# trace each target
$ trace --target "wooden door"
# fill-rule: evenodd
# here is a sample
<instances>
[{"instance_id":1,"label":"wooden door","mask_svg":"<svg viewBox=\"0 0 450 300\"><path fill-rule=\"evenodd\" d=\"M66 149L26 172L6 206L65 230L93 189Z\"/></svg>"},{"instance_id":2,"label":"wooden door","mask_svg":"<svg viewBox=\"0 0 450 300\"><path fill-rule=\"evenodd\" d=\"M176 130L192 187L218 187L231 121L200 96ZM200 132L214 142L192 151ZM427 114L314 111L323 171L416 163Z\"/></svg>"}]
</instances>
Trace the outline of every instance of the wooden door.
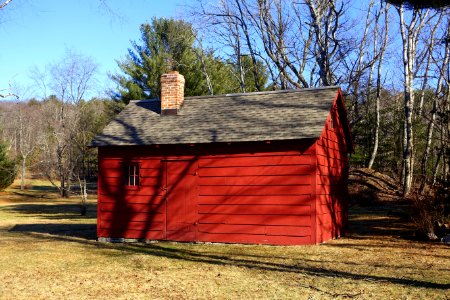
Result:
<instances>
[{"instance_id":1,"label":"wooden door","mask_svg":"<svg viewBox=\"0 0 450 300\"><path fill-rule=\"evenodd\" d=\"M166 168L166 239L176 241L196 241L196 224L197 214L196 209L197 187L197 162L193 160L165 160Z\"/></svg>"}]
</instances>

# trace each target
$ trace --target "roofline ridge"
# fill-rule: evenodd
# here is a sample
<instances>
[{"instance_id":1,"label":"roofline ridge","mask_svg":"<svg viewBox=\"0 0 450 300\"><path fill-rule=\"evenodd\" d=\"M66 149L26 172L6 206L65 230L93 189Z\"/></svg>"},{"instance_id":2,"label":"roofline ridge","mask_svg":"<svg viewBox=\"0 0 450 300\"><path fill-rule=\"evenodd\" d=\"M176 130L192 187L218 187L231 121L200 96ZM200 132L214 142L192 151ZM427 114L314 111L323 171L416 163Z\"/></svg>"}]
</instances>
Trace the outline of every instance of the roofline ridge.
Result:
<instances>
[{"instance_id":1,"label":"roofline ridge","mask_svg":"<svg viewBox=\"0 0 450 300\"><path fill-rule=\"evenodd\" d=\"M129 103L133 103L144 102L144 103L149 102L158 102L161 100L159 99L144 99L140 100L130 100Z\"/></svg>"},{"instance_id":2,"label":"roofline ridge","mask_svg":"<svg viewBox=\"0 0 450 300\"><path fill-rule=\"evenodd\" d=\"M292 93L296 93L315 90L337 89L341 87L337 85L332 86L315 87L311 88L291 89L282 90L268 91L251 92L245 93L236 93L224 94L216 95L194 96L186 97L184 98L190 100L199 99L211 98L222 97L226 97L245 96L260 95L273 94Z\"/></svg>"},{"instance_id":3,"label":"roofline ridge","mask_svg":"<svg viewBox=\"0 0 450 300\"><path fill-rule=\"evenodd\" d=\"M296 89L277 90L273 91L261 91L257 92L239 93L234 93L214 95L191 96L186 97L184 98L190 100L199 99L213 98L224 97L247 96L258 95L272 94L293 93L303 92L308 91L317 90L336 89L341 87L338 85L331 86L326 86L306 88ZM133 103L160 102L160 99L156 98L152 99L130 100L129 103Z\"/></svg>"}]
</instances>

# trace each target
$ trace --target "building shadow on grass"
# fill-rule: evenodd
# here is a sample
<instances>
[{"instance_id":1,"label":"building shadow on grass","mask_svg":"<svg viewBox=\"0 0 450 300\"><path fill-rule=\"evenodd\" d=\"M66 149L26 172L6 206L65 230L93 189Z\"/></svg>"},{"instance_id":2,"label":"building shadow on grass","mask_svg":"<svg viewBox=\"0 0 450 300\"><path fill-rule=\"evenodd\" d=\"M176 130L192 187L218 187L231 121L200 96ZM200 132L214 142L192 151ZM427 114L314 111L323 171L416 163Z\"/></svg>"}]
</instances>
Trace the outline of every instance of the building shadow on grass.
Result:
<instances>
[{"instance_id":1,"label":"building shadow on grass","mask_svg":"<svg viewBox=\"0 0 450 300\"><path fill-rule=\"evenodd\" d=\"M33 215L43 219L59 220L60 219L77 219L81 218L90 219L96 219L96 211L97 205L92 203L87 204L87 212L86 216L80 216L80 205L75 203L74 204L60 203L55 203L50 201L45 203L41 202L37 203L15 204L6 206L2 209L32 216Z\"/></svg>"},{"instance_id":2,"label":"building shadow on grass","mask_svg":"<svg viewBox=\"0 0 450 300\"><path fill-rule=\"evenodd\" d=\"M96 224L19 224L8 230L11 232L34 233L48 234L58 236L64 237L64 236L80 238L93 241L96 240Z\"/></svg>"},{"instance_id":3,"label":"building shadow on grass","mask_svg":"<svg viewBox=\"0 0 450 300\"><path fill-rule=\"evenodd\" d=\"M51 202L32 203L8 205L1 209L18 213L42 220L48 220L48 222L43 222L39 221L31 224L17 224L8 231L12 232L48 234L56 236L62 236L75 237L90 240L96 240L96 224L92 221L96 219L96 211L97 205L89 203L86 216L80 216L80 206L77 204L57 203Z\"/></svg>"}]
</instances>

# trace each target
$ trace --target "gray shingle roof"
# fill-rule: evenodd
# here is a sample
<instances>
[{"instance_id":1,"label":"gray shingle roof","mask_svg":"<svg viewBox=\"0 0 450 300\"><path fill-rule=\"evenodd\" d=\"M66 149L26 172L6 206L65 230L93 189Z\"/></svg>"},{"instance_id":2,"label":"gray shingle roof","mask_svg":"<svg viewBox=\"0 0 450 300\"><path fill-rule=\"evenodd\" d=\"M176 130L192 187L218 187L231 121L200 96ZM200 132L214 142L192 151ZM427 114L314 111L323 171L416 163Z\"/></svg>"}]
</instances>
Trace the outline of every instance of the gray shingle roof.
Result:
<instances>
[{"instance_id":1,"label":"gray shingle roof","mask_svg":"<svg viewBox=\"0 0 450 300\"><path fill-rule=\"evenodd\" d=\"M319 138L339 88L334 86L321 88L238 94L216 96L186 97L183 107L178 115L168 116L160 116L160 102L156 100L131 101L127 106L114 120L107 125L101 134L97 135L91 143L91 146L130 145L177 144L280 140L311 138Z\"/></svg>"}]
</instances>

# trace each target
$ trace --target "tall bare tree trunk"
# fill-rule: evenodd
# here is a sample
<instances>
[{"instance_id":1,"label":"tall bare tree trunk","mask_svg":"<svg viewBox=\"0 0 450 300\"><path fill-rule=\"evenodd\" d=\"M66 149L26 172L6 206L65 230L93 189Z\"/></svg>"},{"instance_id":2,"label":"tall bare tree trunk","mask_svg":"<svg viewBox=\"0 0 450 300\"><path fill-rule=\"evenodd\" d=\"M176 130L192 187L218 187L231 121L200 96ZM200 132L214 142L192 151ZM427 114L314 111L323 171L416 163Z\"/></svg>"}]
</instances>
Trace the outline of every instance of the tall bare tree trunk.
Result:
<instances>
[{"instance_id":1,"label":"tall bare tree trunk","mask_svg":"<svg viewBox=\"0 0 450 300\"><path fill-rule=\"evenodd\" d=\"M427 18L429 10L424 11L414 10L409 24L406 24L404 14L404 3L399 8L397 8L400 18L400 28L402 40L404 75L404 126L403 149L402 163L403 167L402 177L403 181L403 195L405 196L409 194L411 190L413 181L414 159L413 112L414 114L414 81L416 70L416 49L420 34Z\"/></svg>"},{"instance_id":2,"label":"tall bare tree trunk","mask_svg":"<svg viewBox=\"0 0 450 300\"><path fill-rule=\"evenodd\" d=\"M24 190L25 188L25 183L26 167L26 157L22 157L21 175L21 190Z\"/></svg>"},{"instance_id":3,"label":"tall bare tree trunk","mask_svg":"<svg viewBox=\"0 0 450 300\"><path fill-rule=\"evenodd\" d=\"M385 23L385 31L384 38L379 51L379 57L377 69L377 82L376 89L375 110L376 118L375 123L375 127L374 146L368 166L369 169L371 169L375 160L377 154L379 142L380 115L380 107L381 89L381 85L382 67L384 55L387 47L388 36L388 29L389 21L388 14L389 4L386 4L384 11ZM376 29L378 23L380 11L376 17ZM375 30L376 35L378 30Z\"/></svg>"},{"instance_id":4,"label":"tall bare tree trunk","mask_svg":"<svg viewBox=\"0 0 450 300\"><path fill-rule=\"evenodd\" d=\"M450 43L448 39L446 39L445 46L445 52L440 72L434 97L433 98L432 106L431 115L427 129L427 137L425 150L422 158L421 165L422 180L420 189L422 190L426 183L427 177L427 173L426 171L432 143L433 135L436 119L438 109L437 106L437 102L439 98L442 91L443 82L446 75L447 70L449 62L450 50ZM450 36L450 21L447 22L446 36ZM430 56L432 55L430 52Z\"/></svg>"}]
</instances>

